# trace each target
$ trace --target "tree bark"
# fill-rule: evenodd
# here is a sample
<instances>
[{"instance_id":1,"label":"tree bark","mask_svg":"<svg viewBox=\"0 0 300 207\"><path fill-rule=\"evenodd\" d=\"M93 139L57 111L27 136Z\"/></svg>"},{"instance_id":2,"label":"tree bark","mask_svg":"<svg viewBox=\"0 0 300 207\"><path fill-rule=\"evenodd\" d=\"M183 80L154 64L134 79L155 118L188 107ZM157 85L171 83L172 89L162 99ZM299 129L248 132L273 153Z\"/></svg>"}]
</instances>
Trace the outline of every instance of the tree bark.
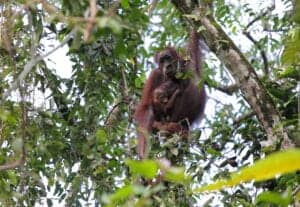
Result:
<instances>
[{"instance_id":1,"label":"tree bark","mask_svg":"<svg viewBox=\"0 0 300 207\"><path fill-rule=\"evenodd\" d=\"M239 87L245 99L249 104L263 127L267 135L267 141L262 144L265 146L274 146L280 142L281 142L281 148L287 148L294 147L294 145L289 138L287 131L282 125L282 119L280 114L276 108L274 103L259 79L254 69L238 48L212 16L208 11L211 7L207 5L198 5L186 0L171 0L171 1L184 17L191 25L191 26L197 30L201 25L202 29L200 35L209 48L218 57L220 61L224 63L226 67L235 80Z\"/></svg>"}]
</instances>

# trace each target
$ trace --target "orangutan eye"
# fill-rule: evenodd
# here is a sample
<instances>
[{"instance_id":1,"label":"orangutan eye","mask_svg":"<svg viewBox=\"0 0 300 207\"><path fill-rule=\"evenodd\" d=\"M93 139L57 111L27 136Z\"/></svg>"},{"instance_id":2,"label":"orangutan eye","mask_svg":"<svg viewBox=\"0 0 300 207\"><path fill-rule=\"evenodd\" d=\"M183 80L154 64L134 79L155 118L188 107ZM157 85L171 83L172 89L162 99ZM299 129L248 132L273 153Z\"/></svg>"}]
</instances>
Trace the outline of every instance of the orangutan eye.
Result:
<instances>
[{"instance_id":1,"label":"orangutan eye","mask_svg":"<svg viewBox=\"0 0 300 207\"><path fill-rule=\"evenodd\" d=\"M167 54L163 56L160 58L160 63L164 63L162 62L167 61L171 60L172 57L169 55Z\"/></svg>"},{"instance_id":2,"label":"orangutan eye","mask_svg":"<svg viewBox=\"0 0 300 207\"><path fill-rule=\"evenodd\" d=\"M163 59L166 60L170 60L171 58L171 56L170 55L167 55L163 56Z\"/></svg>"}]
</instances>

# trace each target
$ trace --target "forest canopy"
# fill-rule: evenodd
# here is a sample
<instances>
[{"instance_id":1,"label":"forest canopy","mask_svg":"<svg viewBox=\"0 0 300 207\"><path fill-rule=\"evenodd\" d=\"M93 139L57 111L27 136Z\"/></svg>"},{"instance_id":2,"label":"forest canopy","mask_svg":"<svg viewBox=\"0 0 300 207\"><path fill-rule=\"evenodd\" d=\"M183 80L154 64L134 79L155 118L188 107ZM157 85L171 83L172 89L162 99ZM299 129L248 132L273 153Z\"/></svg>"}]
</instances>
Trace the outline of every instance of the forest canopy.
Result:
<instances>
[{"instance_id":1,"label":"forest canopy","mask_svg":"<svg viewBox=\"0 0 300 207\"><path fill-rule=\"evenodd\" d=\"M213 206L300 206L300 168L299 164L300 128L300 0L261 1L207 0L76 0L0 0L0 206ZM142 90L150 72L157 67L154 58L156 53L171 45L184 57L188 55L186 49L191 29L197 32L201 40L199 45L203 53L201 80L197 84L207 91L207 100L203 120L192 127L186 140L177 134L166 137L163 133L149 134L149 154L147 159L139 160L136 150L137 144L137 127L133 115L142 94Z\"/></svg>"}]
</instances>

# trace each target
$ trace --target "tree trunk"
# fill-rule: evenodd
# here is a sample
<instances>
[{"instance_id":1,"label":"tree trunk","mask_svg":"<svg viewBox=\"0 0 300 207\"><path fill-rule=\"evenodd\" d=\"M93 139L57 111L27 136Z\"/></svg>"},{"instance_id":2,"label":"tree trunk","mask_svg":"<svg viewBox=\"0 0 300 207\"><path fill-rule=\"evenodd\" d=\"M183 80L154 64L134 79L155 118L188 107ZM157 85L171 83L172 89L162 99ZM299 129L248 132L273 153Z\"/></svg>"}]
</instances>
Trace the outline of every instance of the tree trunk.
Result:
<instances>
[{"instance_id":1,"label":"tree trunk","mask_svg":"<svg viewBox=\"0 0 300 207\"><path fill-rule=\"evenodd\" d=\"M204 5L199 6L196 4L186 0L170 0L182 14L184 14L185 19L190 23L192 27L196 29L200 27L200 26L204 28L200 33L201 37L210 49L218 57L220 61L224 63L230 73L238 85L244 97L251 107L266 132L268 140L264 142L264 146L273 146L282 141L281 148L287 148L295 146L291 141L288 136L287 130L282 126L282 122L280 114L276 108L274 103L259 79L254 69L238 48L219 25L211 15L206 15L210 12L207 12L211 7Z\"/></svg>"}]
</instances>

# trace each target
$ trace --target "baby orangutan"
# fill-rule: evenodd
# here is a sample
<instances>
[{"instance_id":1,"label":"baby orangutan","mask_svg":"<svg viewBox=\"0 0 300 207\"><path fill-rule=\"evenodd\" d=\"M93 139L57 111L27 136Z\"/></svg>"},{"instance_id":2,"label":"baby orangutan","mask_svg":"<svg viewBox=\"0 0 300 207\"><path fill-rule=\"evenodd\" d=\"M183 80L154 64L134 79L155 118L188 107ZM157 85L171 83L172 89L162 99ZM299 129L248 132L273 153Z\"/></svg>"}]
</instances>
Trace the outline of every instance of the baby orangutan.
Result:
<instances>
[{"instance_id":1,"label":"baby orangutan","mask_svg":"<svg viewBox=\"0 0 300 207\"><path fill-rule=\"evenodd\" d=\"M168 81L162 84L153 91L153 96L152 103L154 116L157 117L157 121L164 122L168 122L169 120L169 116L172 112L171 111L174 107L175 102L176 98L180 92L179 84L176 83L172 81Z\"/></svg>"}]
</instances>

